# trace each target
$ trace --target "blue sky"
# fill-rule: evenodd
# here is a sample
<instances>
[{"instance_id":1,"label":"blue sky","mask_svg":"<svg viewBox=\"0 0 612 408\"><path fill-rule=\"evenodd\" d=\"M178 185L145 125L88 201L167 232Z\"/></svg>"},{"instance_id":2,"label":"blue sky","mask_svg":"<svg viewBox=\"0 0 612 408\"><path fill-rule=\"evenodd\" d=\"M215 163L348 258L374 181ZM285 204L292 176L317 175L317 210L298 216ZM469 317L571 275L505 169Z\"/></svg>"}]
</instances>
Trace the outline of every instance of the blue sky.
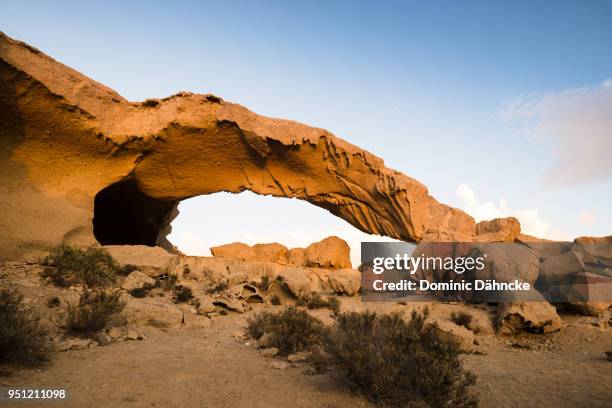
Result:
<instances>
[{"instance_id":1,"label":"blue sky","mask_svg":"<svg viewBox=\"0 0 612 408\"><path fill-rule=\"evenodd\" d=\"M168 96L181 90L215 94L268 116L288 118L324 128L384 158L387 165L423 182L438 200L466 210L477 217L519 215L527 232L555 238L570 238L580 235L609 235L612 231L612 70L612 2L490 2L213 2L19 2L3 2L0 13L0 30L37 47L62 62L107 85L131 100ZM174 224L173 240L193 251L206 251L206 245L243 238L282 240L301 245L326 230L341 234L349 227L319 209L293 200L220 195L193 199L181 205L182 215ZM257 221L239 216L257 206ZM280 225L275 214L287 214Z\"/></svg>"}]
</instances>

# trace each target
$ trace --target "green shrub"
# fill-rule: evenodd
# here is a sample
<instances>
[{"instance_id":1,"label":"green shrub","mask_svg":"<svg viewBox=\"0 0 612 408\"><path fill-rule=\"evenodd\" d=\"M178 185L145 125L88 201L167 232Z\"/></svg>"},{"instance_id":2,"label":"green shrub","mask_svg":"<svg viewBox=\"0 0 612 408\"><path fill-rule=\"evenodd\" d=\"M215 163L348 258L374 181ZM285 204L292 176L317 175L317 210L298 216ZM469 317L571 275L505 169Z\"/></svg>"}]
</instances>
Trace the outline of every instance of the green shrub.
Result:
<instances>
[{"instance_id":1,"label":"green shrub","mask_svg":"<svg viewBox=\"0 0 612 408\"><path fill-rule=\"evenodd\" d=\"M53 267L48 267L42 275L48 278L57 286L66 287L77 284L83 284L90 287L103 287L115 282L117 274L120 269L119 265L106 250L93 246L86 249L81 249L77 247L67 246L62 245L52 249L47 262L52 263Z\"/></svg>"},{"instance_id":2,"label":"green shrub","mask_svg":"<svg viewBox=\"0 0 612 408\"><path fill-rule=\"evenodd\" d=\"M460 326L462 326L468 329L473 319L472 315L463 311L458 311L460 312L452 312L450 317L452 322Z\"/></svg>"},{"instance_id":3,"label":"green shrub","mask_svg":"<svg viewBox=\"0 0 612 408\"><path fill-rule=\"evenodd\" d=\"M189 301L193 299L194 298L193 293L191 288L186 286L180 285L176 285L173 289L173 299L175 303L184 303Z\"/></svg>"},{"instance_id":4,"label":"green shrub","mask_svg":"<svg viewBox=\"0 0 612 408\"><path fill-rule=\"evenodd\" d=\"M36 366L48 360L49 351L48 332L40 323L39 319L33 316L33 312L23 305L23 296L15 289L2 289L0 293L0 363L9 363L30 366Z\"/></svg>"},{"instance_id":5,"label":"green shrub","mask_svg":"<svg viewBox=\"0 0 612 408\"><path fill-rule=\"evenodd\" d=\"M300 351L307 350L316 345L321 343L323 337L324 329L322 322L317 319L310 316L305 310L301 310L294 307L290 307L285 310L277 313L264 312L257 314L248 320L248 329L249 333L254 339L258 339L262 337L264 333L270 336L270 346L278 348L280 355L287 355Z\"/></svg>"},{"instance_id":6,"label":"green shrub","mask_svg":"<svg viewBox=\"0 0 612 408\"><path fill-rule=\"evenodd\" d=\"M478 403L477 398L467 390L475 381L475 376L470 372L463 369L459 356L458 345L442 336L436 328L425 324L428 312L420 313L414 311L409 322L404 321L399 315L379 315L371 312L355 313L343 313L338 316L323 345L330 358L331 364L337 367L348 383L360 390L379 404L394 407L404 407L419 403L434 407L476 407Z\"/></svg>"},{"instance_id":7,"label":"green shrub","mask_svg":"<svg viewBox=\"0 0 612 408\"><path fill-rule=\"evenodd\" d=\"M143 286L139 287L137 287L128 291L128 292L132 297L139 298L143 298L147 296L148 292L154 288L154 286L149 284L144 284Z\"/></svg>"},{"instance_id":8,"label":"green shrub","mask_svg":"<svg viewBox=\"0 0 612 408\"><path fill-rule=\"evenodd\" d=\"M120 299L120 291L111 292L97 291L86 291L81 294L78 305L69 305L66 318L68 329L74 332L89 333L98 332L117 319L127 303Z\"/></svg>"}]
</instances>

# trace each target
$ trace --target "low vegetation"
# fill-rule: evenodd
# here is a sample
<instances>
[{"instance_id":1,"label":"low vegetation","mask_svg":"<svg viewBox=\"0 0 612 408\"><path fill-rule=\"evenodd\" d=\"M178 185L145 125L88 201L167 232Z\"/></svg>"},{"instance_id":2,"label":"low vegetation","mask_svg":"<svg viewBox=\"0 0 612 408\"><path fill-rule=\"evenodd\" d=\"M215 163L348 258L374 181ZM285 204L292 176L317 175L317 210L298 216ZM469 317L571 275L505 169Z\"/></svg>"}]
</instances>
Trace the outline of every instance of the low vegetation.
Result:
<instances>
[{"instance_id":1,"label":"low vegetation","mask_svg":"<svg viewBox=\"0 0 612 408\"><path fill-rule=\"evenodd\" d=\"M313 293L300 296L296 302L296 306L301 306L306 307L309 309L313 309L328 308L333 310L335 314L339 313L340 309L340 301L336 298L331 296L323 299L318 292L313 292Z\"/></svg>"},{"instance_id":2,"label":"low vegetation","mask_svg":"<svg viewBox=\"0 0 612 408\"><path fill-rule=\"evenodd\" d=\"M248 320L249 335L258 340L267 335L266 344L271 347L276 347L282 356L304 350L314 351L318 371L335 367L349 385L382 406L395 407L427 406L432 407L478 407L478 399L470 390L476 379L472 373L463 369L459 356L459 346L434 327L425 323L429 311L413 312L411 318L407 321L397 314L383 315L370 312L339 313L332 328L326 328L321 321L310 316L306 310L291 307L278 313L262 312Z\"/></svg>"},{"instance_id":3,"label":"low vegetation","mask_svg":"<svg viewBox=\"0 0 612 408\"><path fill-rule=\"evenodd\" d=\"M468 329L473 319L472 315L463 311L458 311L460 312L452 312L450 317L452 322L460 326L462 326Z\"/></svg>"},{"instance_id":4,"label":"low vegetation","mask_svg":"<svg viewBox=\"0 0 612 408\"><path fill-rule=\"evenodd\" d=\"M280 297L277 295L273 295L270 299L270 303L273 305L281 305L282 302L281 301Z\"/></svg>"},{"instance_id":5,"label":"low vegetation","mask_svg":"<svg viewBox=\"0 0 612 408\"><path fill-rule=\"evenodd\" d=\"M48 360L49 350L48 332L41 324L39 319L33 316L32 311L23 305L23 296L15 289L2 289L0 293L0 364L17 364L27 366L37 366Z\"/></svg>"},{"instance_id":6,"label":"low vegetation","mask_svg":"<svg viewBox=\"0 0 612 408\"><path fill-rule=\"evenodd\" d=\"M45 270L43 276L49 278L56 286L65 287L80 284L90 287L105 287L115 282L117 275L121 270L120 266L107 251L102 248L92 246L86 249L70 246L61 245L53 249L47 259L47 263L52 265Z\"/></svg>"},{"instance_id":7,"label":"low vegetation","mask_svg":"<svg viewBox=\"0 0 612 408\"><path fill-rule=\"evenodd\" d=\"M209 294L219 293L224 291L228 289L228 287L229 287L227 282L220 282L213 287L206 289L206 292Z\"/></svg>"},{"instance_id":8,"label":"low vegetation","mask_svg":"<svg viewBox=\"0 0 612 408\"><path fill-rule=\"evenodd\" d=\"M121 293L118 291L111 292L99 291L86 291L81 294L78 305L69 305L66 314L66 321L68 330L79 333L93 333L98 332L119 319L122 312L126 306L126 302L120 299Z\"/></svg>"},{"instance_id":9,"label":"low vegetation","mask_svg":"<svg viewBox=\"0 0 612 408\"><path fill-rule=\"evenodd\" d=\"M172 289L173 297L173 301L176 303L185 303L190 301L194 299L193 293L191 288L186 286L181 285L177 285Z\"/></svg>"},{"instance_id":10,"label":"low vegetation","mask_svg":"<svg viewBox=\"0 0 612 408\"><path fill-rule=\"evenodd\" d=\"M269 336L269 343L271 347L276 347L281 355L287 355L300 351L307 350L316 344L320 344L324 330L324 326L319 320L312 317L304 310L293 307L290 307L285 310L277 313L263 312L256 315L248 320L248 330L250 335L256 339L260 339L264 334Z\"/></svg>"},{"instance_id":11,"label":"low vegetation","mask_svg":"<svg viewBox=\"0 0 612 408\"><path fill-rule=\"evenodd\" d=\"M457 344L443 336L435 327L425 324L427 310L421 313L413 311L411 318L407 323L400 315L381 315L369 312L357 313L343 313L338 316L324 343L325 349L330 355L331 364L337 367L347 382L381 405L396 407L405 407L420 401L432 407L477 407L478 401L468 388L475 383L475 376L470 372L463 369L459 356L459 348Z\"/></svg>"},{"instance_id":12,"label":"low vegetation","mask_svg":"<svg viewBox=\"0 0 612 408\"><path fill-rule=\"evenodd\" d=\"M155 288L155 285L146 284L145 285L129 290L128 292L132 297L139 298L144 298L149 292L150 291Z\"/></svg>"}]
</instances>

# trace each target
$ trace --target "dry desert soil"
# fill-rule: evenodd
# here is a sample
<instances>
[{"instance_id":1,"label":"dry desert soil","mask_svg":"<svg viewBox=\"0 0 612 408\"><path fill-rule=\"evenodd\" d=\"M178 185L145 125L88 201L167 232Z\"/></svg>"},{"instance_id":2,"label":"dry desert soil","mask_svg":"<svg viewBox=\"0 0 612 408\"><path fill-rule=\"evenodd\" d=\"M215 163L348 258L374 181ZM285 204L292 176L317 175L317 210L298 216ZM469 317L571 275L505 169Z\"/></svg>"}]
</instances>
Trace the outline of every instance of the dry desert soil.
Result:
<instances>
[{"instance_id":1,"label":"dry desert soil","mask_svg":"<svg viewBox=\"0 0 612 408\"><path fill-rule=\"evenodd\" d=\"M326 407L332 408L376 406L360 395L353 393L333 373L313 374L306 363L289 364L285 369L272 368L272 362L281 362L281 358L268 358L260 355L253 341L241 337L250 313L214 317L210 327L160 330L152 327L145 331L145 340L119 342L103 347L55 353L49 366L38 370L19 369L6 377L0 377L0 385L6 387L64 388L70 393L66 402L18 403L0 403L4 406L93 407ZM478 375L477 389L482 407L612 407L612 363L604 359L603 351L612 348L612 332L591 326L587 317L564 316L565 329L557 333L507 338L493 336L479 348L482 354L464 354L464 364Z\"/></svg>"}]
</instances>

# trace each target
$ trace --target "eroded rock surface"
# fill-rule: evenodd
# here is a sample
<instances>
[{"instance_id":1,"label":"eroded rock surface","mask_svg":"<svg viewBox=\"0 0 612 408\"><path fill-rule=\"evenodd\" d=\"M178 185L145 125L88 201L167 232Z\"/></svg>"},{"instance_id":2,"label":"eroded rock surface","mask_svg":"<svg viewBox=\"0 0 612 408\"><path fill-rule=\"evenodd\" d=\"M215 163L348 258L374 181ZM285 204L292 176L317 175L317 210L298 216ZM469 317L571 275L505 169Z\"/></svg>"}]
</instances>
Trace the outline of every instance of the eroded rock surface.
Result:
<instances>
[{"instance_id":1,"label":"eroded rock surface","mask_svg":"<svg viewBox=\"0 0 612 408\"><path fill-rule=\"evenodd\" d=\"M305 267L336 269L351 269L350 252L350 246L342 239L335 236L330 236L305 248L296 248L288 249L284 245L277 243L262 243L251 246L238 242L212 247L211 252L214 257L223 258L231 258L263 262L273 262L278 264Z\"/></svg>"}]
</instances>

